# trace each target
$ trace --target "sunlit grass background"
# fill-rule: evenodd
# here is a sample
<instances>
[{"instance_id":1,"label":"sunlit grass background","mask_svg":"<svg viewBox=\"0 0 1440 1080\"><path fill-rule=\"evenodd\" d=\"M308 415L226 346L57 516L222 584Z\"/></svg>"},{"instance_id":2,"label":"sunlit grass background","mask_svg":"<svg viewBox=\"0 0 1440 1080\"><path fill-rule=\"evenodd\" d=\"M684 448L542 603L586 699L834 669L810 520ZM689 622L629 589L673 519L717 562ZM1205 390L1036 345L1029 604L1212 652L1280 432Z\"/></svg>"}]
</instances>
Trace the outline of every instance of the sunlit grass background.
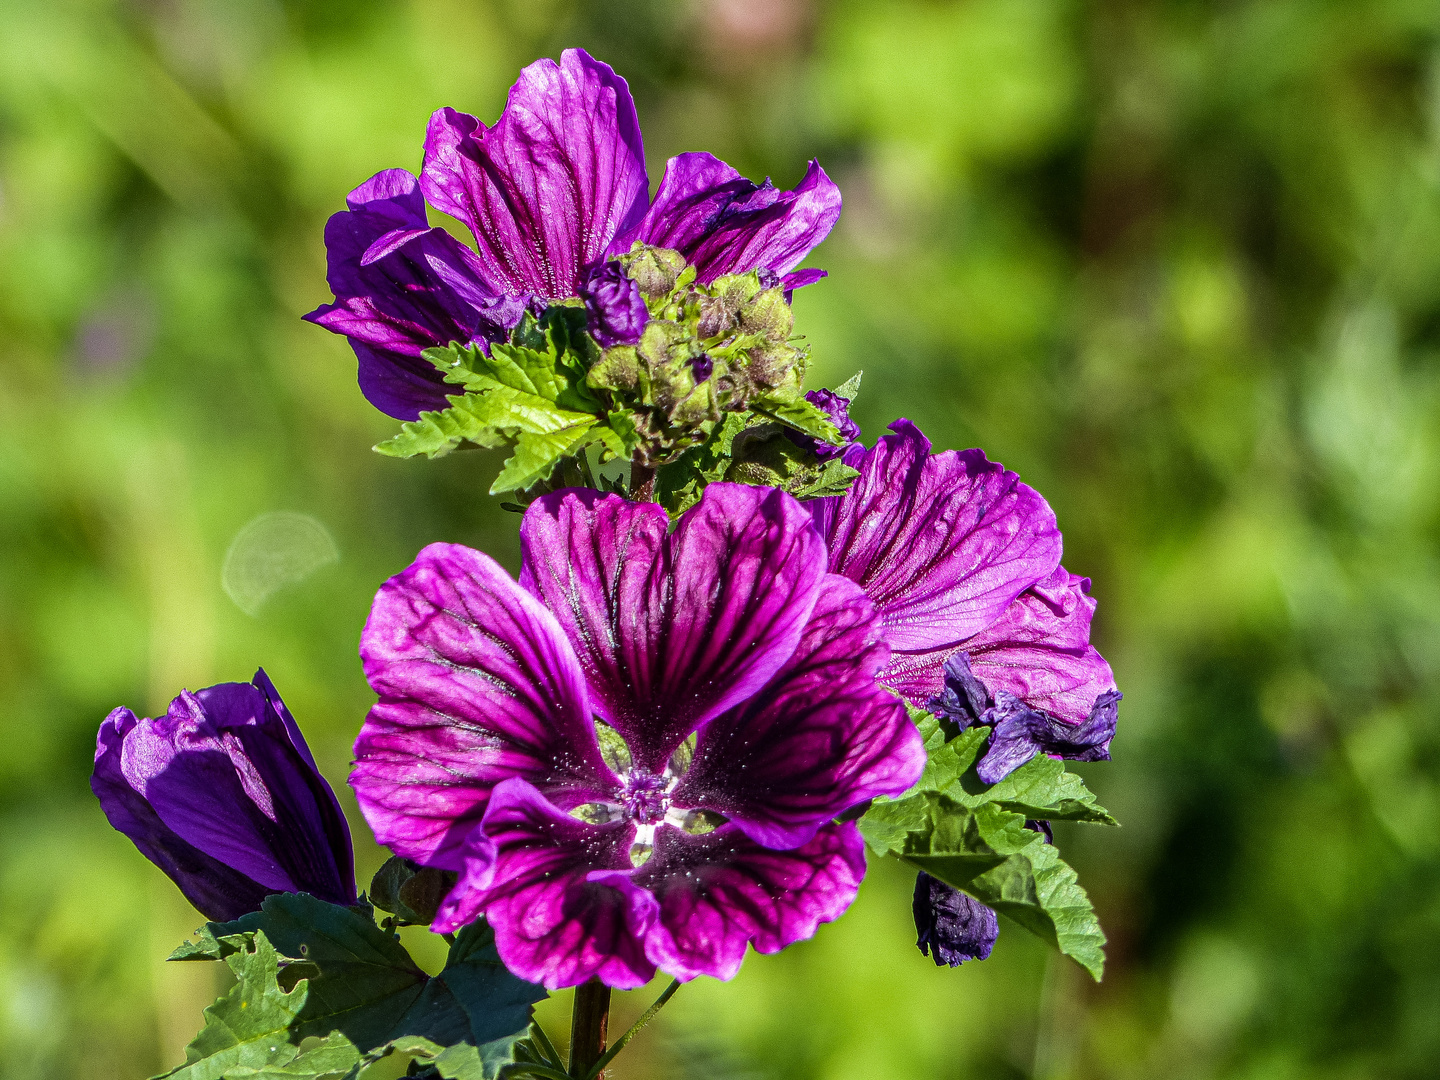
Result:
<instances>
[{"instance_id":1,"label":"sunlit grass background","mask_svg":"<svg viewBox=\"0 0 1440 1080\"><path fill-rule=\"evenodd\" d=\"M941 447L981 446L1047 495L1066 535L1066 566L1095 578L1096 636L1126 695L1113 763L1082 768L1124 829L1059 832L1111 935L1109 970L1100 987L1008 924L991 961L938 971L913 948L908 873L877 865L847 917L778 957L750 957L734 983L688 986L615 1070L618 1077L932 1078L1419 1078L1440 1075L1440 387L1440 7L1432 0L1091 0L568 2L563 1L0 0L0 1078L133 1078L174 1066L219 985L206 966L160 963L200 918L103 818L87 787L96 725L118 703L153 715L178 691L269 670L335 785L343 788L351 740L370 701L355 651L373 590L431 540L467 542L516 567L515 519L485 494L499 458L487 452L405 463L369 452L395 425L363 402L345 343L298 317L327 298L321 228L349 189L385 166L418 167L426 116L448 104L493 121L520 66L575 44L614 64L636 92L654 182L669 154L701 148L790 187L816 155L845 192L843 219L813 260L832 276L795 297L819 386L866 371L857 413L870 440L897 414L915 418ZM269 596L221 587L225 555L248 522L279 510L313 518L314 571ZM364 880L382 859L346 792ZM563 1032L569 1002L561 994L542 1011ZM617 1026L649 1001L622 995Z\"/></svg>"}]
</instances>

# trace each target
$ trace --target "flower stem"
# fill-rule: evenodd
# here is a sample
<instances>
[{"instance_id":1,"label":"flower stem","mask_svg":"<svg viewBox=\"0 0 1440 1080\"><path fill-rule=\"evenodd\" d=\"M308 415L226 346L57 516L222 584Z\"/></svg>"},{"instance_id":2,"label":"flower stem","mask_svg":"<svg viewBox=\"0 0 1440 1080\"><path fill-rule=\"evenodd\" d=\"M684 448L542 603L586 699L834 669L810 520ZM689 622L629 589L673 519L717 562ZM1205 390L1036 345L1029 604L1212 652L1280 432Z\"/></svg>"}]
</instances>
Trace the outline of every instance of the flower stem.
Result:
<instances>
[{"instance_id":1,"label":"flower stem","mask_svg":"<svg viewBox=\"0 0 1440 1080\"><path fill-rule=\"evenodd\" d=\"M644 502L655 502L654 493L656 474L656 470L651 466L643 464L637 458L632 460L630 484L630 498L635 501Z\"/></svg>"},{"instance_id":2,"label":"flower stem","mask_svg":"<svg viewBox=\"0 0 1440 1080\"><path fill-rule=\"evenodd\" d=\"M678 978L673 980L667 988L652 1005L598 1060L585 1080L602 1080L604 1068L644 1026L648 1024L679 988L681 983Z\"/></svg>"},{"instance_id":3,"label":"flower stem","mask_svg":"<svg viewBox=\"0 0 1440 1080\"><path fill-rule=\"evenodd\" d=\"M590 1075L592 1069L605 1053L611 990L596 977L576 988L573 1007L570 1052L570 1076L582 1079ZM602 1074L597 1074L596 1080L601 1080Z\"/></svg>"}]
</instances>

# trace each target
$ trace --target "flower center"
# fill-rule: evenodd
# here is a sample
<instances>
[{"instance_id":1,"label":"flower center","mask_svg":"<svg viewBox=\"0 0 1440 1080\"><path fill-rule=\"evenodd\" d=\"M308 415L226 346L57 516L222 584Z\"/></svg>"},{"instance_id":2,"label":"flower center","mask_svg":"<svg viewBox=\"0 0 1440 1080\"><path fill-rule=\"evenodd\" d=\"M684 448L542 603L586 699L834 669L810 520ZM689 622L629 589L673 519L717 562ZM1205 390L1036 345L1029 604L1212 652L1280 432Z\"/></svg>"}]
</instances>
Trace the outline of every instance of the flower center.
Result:
<instances>
[{"instance_id":1,"label":"flower center","mask_svg":"<svg viewBox=\"0 0 1440 1080\"><path fill-rule=\"evenodd\" d=\"M664 818L669 807L668 793L676 778L636 771L625 776L625 787L621 797L621 805L626 816L642 825L653 824Z\"/></svg>"}]
</instances>

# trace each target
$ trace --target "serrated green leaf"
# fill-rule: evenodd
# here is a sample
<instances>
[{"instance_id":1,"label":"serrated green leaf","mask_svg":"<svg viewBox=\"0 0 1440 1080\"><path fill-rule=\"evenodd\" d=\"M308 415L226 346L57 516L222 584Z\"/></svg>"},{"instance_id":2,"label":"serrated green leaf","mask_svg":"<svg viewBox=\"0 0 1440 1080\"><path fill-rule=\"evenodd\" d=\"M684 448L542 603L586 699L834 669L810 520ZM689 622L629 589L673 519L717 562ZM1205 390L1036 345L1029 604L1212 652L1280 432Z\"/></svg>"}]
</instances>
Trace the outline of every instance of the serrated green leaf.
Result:
<instances>
[{"instance_id":1,"label":"serrated green leaf","mask_svg":"<svg viewBox=\"0 0 1440 1080\"><path fill-rule=\"evenodd\" d=\"M989 727L972 727L947 740L944 725L935 716L906 703L928 750L926 768L916 786L896 800L877 799L857 823L868 845L878 853L895 855L1004 913L1082 964L1098 980L1102 971L1104 937L1085 892L1054 846L1025 824L1029 818L1057 818L1114 824L1079 778L1065 771L1063 763L1041 755L993 786L980 783L974 767L990 736Z\"/></svg>"},{"instance_id":2,"label":"serrated green leaf","mask_svg":"<svg viewBox=\"0 0 1440 1080\"><path fill-rule=\"evenodd\" d=\"M362 1056L352 1042L339 1032L334 1032L324 1039L302 1050L288 1063L263 1066L258 1068L242 1067L225 1072L226 1080L339 1080L350 1075L362 1060Z\"/></svg>"},{"instance_id":3,"label":"serrated green leaf","mask_svg":"<svg viewBox=\"0 0 1440 1080\"><path fill-rule=\"evenodd\" d=\"M838 429L825 413L797 392L794 397L780 398L767 398L757 403L755 410L796 430L823 440L831 444L838 444L840 440Z\"/></svg>"},{"instance_id":4,"label":"serrated green leaf","mask_svg":"<svg viewBox=\"0 0 1440 1080\"><path fill-rule=\"evenodd\" d=\"M1012 855L1003 864L972 879L964 888L972 896L1009 917L1080 963L1098 983L1103 975L1105 938L1088 897L1072 868L1062 860L1057 849L1040 834L1025 827L1025 816L988 805L974 811L979 834L991 849Z\"/></svg>"},{"instance_id":5,"label":"serrated green leaf","mask_svg":"<svg viewBox=\"0 0 1440 1080\"><path fill-rule=\"evenodd\" d=\"M262 1070L286 1066L296 1059L300 1050L290 1042L289 1030L306 1003L309 991L308 984L302 979L287 993L278 982L279 954L261 931L225 958L238 981L231 991L204 1010L206 1024L186 1050L186 1063L163 1076L180 1080L220 1080L240 1069Z\"/></svg>"},{"instance_id":6,"label":"serrated green leaf","mask_svg":"<svg viewBox=\"0 0 1440 1080\"><path fill-rule=\"evenodd\" d=\"M858 395L860 388L863 374L863 370L857 373L834 389L833 393L852 402Z\"/></svg>"},{"instance_id":7,"label":"serrated green leaf","mask_svg":"<svg viewBox=\"0 0 1440 1080\"><path fill-rule=\"evenodd\" d=\"M451 1046L443 1046L425 1038L409 1036L395 1040L366 1056L365 1064L371 1064L393 1053L404 1054L418 1061L433 1065L444 1080L494 1080L503 1068L528 1060L528 1056L517 1052L525 1041L525 1032L483 1044L458 1043ZM524 1071L512 1070L513 1075L522 1076Z\"/></svg>"},{"instance_id":8,"label":"serrated green leaf","mask_svg":"<svg viewBox=\"0 0 1440 1080\"><path fill-rule=\"evenodd\" d=\"M818 498L842 495L847 492L854 481L860 474L858 470L845 465L838 457L826 461L816 476L801 483L792 485L786 489L798 499Z\"/></svg>"},{"instance_id":9,"label":"serrated green leaf","mask_svg":"<svg viewBox=\"0 0 1440 1080\"><path fill-rule=\"evenodd\" d=\"M498 385L481 393L450 396L451 408L421 414L418 420L402 424L400 433L374 447L378 452L395 457L411 457L423 454L432 459L449 453L466 441L489 447L504 446L513 436L526 434L549 435L582 424L588 428L597 418L590 414L565 410L533 394Z\"/></svg>"},{"instance_id":10,"label":"serrated green leaf","mask_svg":"<svg viewBox=\"0 0 1440 1080\"><path fill-rule=\"evenodd\" d=\"M595 417L582 414L565 414L580 418L564 428L547 432L523 431L517 440L514 454L505 462L501 472L490 488L490 494L495 495L511 491L521 491L549 477L555 466L562 458L577 451L592 439L591 430L595 422Z\"/></svg>"},{"instance_id":11,"label":"serrated green leaf","mask_svg":"<svg viewBox=\"0 0 1440 1080\"><path fill-rule=\"evenodd\" d=\"M172 959L227 958L248 947L250 939L265 934L292 964L309 975L309 995L290 1028L294 1041L339 1030L365 1052L406 1035L423 1036L443 1045L466 1041L484 1043L528 1029L531 1004L547 995L543 988L512 976L501 964L493 946L493 934L482 921L461 931L440 975L432 979L416 966L394 935L377 926L364 908L330 905L305 893L268 896L262 910L228 924L208 924L192 947L177 950Z\"/></svg>"}]
</instances>

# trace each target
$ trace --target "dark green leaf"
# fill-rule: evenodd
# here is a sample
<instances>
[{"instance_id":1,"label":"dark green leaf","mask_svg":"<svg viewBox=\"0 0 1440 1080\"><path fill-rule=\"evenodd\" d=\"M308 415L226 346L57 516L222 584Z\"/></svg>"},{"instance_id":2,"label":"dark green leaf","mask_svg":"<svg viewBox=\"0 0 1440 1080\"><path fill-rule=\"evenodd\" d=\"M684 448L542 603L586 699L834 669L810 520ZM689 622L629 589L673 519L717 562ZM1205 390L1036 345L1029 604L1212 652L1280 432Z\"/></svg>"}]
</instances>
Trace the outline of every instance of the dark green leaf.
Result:
<instances>
[{"instance_id":1,"label":"dark green leaf","mask_svg":"<svg viewBox=\"0 0 1440 1080\"><path fill-rule=\"evenodd\" d=\"M445 969L433 980L417 967L394 935L375 925L366 908L330 905L309 895L291 893L267 897L263 910L227 924L207 924L196 942L181 947L171 959L225 958L248 946L248 939L261 930L291 963L297 974L309 975L309 996L291 1028L294 1040L339 1030L365 1051L404 1035L421 1035L443 1045L464 1041L486 1043L528 1029L530 1005L545 996L544 989L510 975L493 950L493 935L485 923L472 924L458 936Z\"/></svg>"}]
</instances>

